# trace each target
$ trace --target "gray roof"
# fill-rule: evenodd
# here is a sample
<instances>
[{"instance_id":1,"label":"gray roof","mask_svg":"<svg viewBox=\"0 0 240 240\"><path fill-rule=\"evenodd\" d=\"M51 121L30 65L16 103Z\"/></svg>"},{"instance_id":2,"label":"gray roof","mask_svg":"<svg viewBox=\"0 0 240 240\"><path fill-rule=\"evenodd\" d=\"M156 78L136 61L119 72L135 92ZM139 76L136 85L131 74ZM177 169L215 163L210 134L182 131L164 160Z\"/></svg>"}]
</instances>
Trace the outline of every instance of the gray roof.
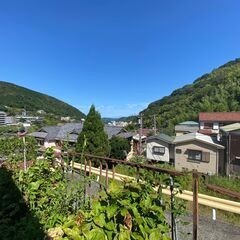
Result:
<instances>
[{"instance_id":1,"label":"gray roof","mask_svg":"<svg viewBox=\"0 0 240 240\"><path fill-rule=\"evenodd\" d=\"M45 136L45 140L50 141L55 140L55 139L57 135L60 130L61 127L59 126L46 126L48 127L44 127L39 131L42 132L48 133L46 137Z\"/></svg>"},{"instance_id":2,"label":"gray roof","mask_svg":"<svg viewBox=\"0 0 240 240\"><path fill-rule=\"evenodd\" d=\"M109 139L110 139L114 136L117 135L123 131L124 131L122 127L114 126L105 125L104 128L104 130L107 134Z\"/></svg>"},{"instance_id":3,"label":"gray roof","mask_svg":"<svg viewBox=\"0 0 240 240\"><path fill-rule=\"evenodd\" d=\"M197 132L199 129L199 124L197 122L191 121L187 121L180 123L175 126L175 131L188 132Z\"/></svg>"},{"instance_id":4,"label":"gray roof","mask_svg":"<svg viewBox=\"0 0 240 240\"><path fill-rule=\"evenodd\" d=\"M185 142L197 140L196 141L204 142L204 143L212 145L218 148L222 148L223 150L224 146L221 145L214 142L212 138L210 136L199 133L195 132L197 133L193 133L185 134L180 136L176 136L173 142L175 144Z\"/></svg>"},{"instance_id":5,"label":"gray roof","mask_svg":"<svg viewBox=\"0 0 240 240\"><path fill-rule=\"evenodd\" d=\"M117 136L128 139L133 137L135 134L136 133L130 132L122 132L117 135Z\"/></svg>"},{"instance_id":6,"label":"gray roof","mask_svg":"<svg viewBox=\"0 0 240 240\"><path fill-rule=\"evenodd\" d=\"M60 140L75 140L75 135L79 135L83 127L83 124L81 123L68 123L61 126L60 130L55 138L55 139Z\"/></svg>"},{"instance_id":7,"label":"gray roof","mask_svg":"<svg viewBox=\"0 0 240 240\"><path fill-rule=\"evenodd\" d=\"M170 144L173 143L174 139L175 138L168 135L161 133L159 135L153 136L147 138L147 141L154 139L156 139L166 142Z\"/></svg>"},{"instance_id":8,"label":"gray roof","mask_svg":"<svg viewBox=\"0 0 240 240\"><path fill-rule=\"evenodd\" d=\"M61 126L52 126L44 127L37 132L31 133L31 136L38 138L42 138L46 140L46 141L61 140L76 142L79 134L81 131L83 127L83 123L68 123ZM111 139L114 135L118 135L127 138L131 137L134 134L126 132L122 127L105 125L104 129L107 134L109 139Z\"/></svg>"},{"instance_id":9,"label":"gray roof","mask_svg":"<svg viewBox=\"0 0 240 240\"><path fill-rule=\"evenodd\" d=\"M32 136L32 137L45 139L47 137L48 133L44 132L34 132L29 134L28 135L28 136Z\"/></svg>"}]
</instances>

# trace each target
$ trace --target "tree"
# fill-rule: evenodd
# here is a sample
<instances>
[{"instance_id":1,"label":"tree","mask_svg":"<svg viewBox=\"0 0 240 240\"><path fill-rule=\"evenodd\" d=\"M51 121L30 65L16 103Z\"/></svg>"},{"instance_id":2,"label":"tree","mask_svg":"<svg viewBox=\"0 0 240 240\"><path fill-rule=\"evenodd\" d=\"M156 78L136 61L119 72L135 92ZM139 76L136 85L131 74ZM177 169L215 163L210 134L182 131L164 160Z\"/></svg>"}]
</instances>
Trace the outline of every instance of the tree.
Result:
<instances>
[{"instance_id":1,"label":"tree","mask_svg":"<svg viewBox=\"0 0 240 240\"><path fill-rule=\"evenodd\" d=\"M122 160L126 159L126 156L128 152L129 152L131 147L130 146L130 142L129 144L128 140L118 136L113 136L111 140L110 139L111 152L110 156L114 158L120 159Z\"/></svg>"},{"instance_id":2,"label":"tree","mask_svg":"<svg viewBox=\"0 0 240 240\"><path fill-rule=\"evenodd\" d=\"M76 151L82 153L82 152L99 156L105 156L105 157L109 156L110 152L110 147L107 134L105 133L104 128L104 124L101 119L101 115L95 109L94 105L92 105L84 123L83 129L79 135L76 147ZM83 143L86 142L86 144Z\"/></svg>"}]
</instances>

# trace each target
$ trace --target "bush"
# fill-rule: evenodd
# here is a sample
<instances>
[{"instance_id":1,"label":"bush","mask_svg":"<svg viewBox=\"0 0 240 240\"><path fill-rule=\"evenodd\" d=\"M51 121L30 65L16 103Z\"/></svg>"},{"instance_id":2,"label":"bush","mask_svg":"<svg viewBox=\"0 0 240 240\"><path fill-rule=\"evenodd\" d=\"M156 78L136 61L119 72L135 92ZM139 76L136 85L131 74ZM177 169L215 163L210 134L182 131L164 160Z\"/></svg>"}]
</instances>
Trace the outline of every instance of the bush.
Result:
<instances>
[{"instance_id":1,"label":"bush","mask_svg":"<svg viewBox=\"0 0 240 240\"><path fill-rule=\"evenodd\" d=\"M131 148L130 144L128 140L118 136L113 136L111 140L110 141L111 151L110 155L113 159L114 158L122 160L126 159L127 155Z\"/></svg>"},{"instance_id":2,"label":"bush","mask_svg":"<svg viewBox=\"0 0 240 240\"><path fill-rule=\"evenodd\" d=\"M79 216L80 221L78 221L78 225L73 223L72 227L67 227L63 226L63 229L67 237L80 236L75 239L93 239L104 240L106 239L111 240L115 239L124 240L136 239L141 240L150 239L155 240L169 240L170 227L167 222L164 213L165 207L159 200L159 194L155 192L151 185L144 183L144 184L133 182L126 182L122 185L114 181L110 185L109 191L100 193L100 198L95 199L92 206L92 210L89 212L82 212Z\"/></svg>"}]
</instances>

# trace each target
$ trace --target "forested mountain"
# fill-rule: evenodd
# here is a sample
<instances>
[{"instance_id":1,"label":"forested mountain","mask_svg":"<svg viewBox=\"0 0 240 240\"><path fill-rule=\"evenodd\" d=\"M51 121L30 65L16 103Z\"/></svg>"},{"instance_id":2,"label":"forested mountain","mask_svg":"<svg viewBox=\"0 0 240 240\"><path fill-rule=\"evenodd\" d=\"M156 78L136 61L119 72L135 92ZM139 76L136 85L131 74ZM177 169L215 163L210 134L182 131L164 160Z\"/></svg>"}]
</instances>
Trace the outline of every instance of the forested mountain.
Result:
<instances>
[{"instance_id":1,"label":"forested mountain","mask_svg":"<svg viewBox=\"0 0 240 240\"><path fill-rule=\"evenodd\" d=\"M141 112L144 114L144 122L146 126L151 127L153 124L153 115L156 114L158 128L171 131L176 123L188 120L198 120L198 113L202 111L208 112L213 111L240 111L240 58L228 63L197 79L191 84L187 85L172 92L172 94L150 104L146 109Z\"/></svg>"},{"instance_id":2,"label":"forested mountain","mask_svg":"<svg viewBox=\"0 0 240 240\"><path fill-rule=\"evenodd\" d=\"M16 85L11 83L0 81L0 110L9 110L5 106L16 109L26 108L28 112L29 111L34 112L38 110L43 110L47 113L51 113L55 115L62 116L70 116L77 119L80 119L86 116L76 108L64 102L50 96L25 88Z\"/></svg>"}]
</instances>

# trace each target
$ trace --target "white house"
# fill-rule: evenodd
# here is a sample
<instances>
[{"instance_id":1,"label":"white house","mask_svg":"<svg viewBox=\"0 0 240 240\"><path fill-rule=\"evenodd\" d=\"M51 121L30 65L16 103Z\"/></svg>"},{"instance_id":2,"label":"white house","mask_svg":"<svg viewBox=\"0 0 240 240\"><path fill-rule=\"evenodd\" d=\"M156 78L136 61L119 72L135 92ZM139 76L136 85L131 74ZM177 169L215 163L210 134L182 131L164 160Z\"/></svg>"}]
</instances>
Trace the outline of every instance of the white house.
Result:
<instances>
[{"instance_id":1,"label":"white house","mask_svg":"<svg viewBox=\"0 0 240 240\"><path fill-rule=\"evenodd\" d=\"M174 138L164 134L159 134L159 135L148 137L146 141L147 142L146 153L147 159L151 161L161 162L172 163L174 158L174 147L173 142Z\"/></svg>"}]
</instances>

